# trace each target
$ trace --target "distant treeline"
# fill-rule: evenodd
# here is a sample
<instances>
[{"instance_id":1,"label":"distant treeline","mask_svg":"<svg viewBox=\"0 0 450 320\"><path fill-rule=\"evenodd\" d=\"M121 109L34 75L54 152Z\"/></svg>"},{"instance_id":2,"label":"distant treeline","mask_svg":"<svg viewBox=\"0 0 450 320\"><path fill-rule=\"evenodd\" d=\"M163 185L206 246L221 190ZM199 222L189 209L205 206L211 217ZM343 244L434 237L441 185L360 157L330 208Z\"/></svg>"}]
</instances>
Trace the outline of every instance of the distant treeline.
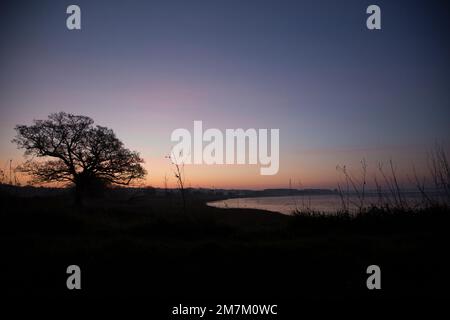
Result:
<instances>
[{"instance_id":1,"label":"distant treeline","mask_svg":"<svg viewBox=\"0 0 450 320\"><path fill-rule=\"evenodd\" d=\"M237 189L223 189L201 188L186 188L186 192L190 194L207 195L215 195L231 197L257 197L280 196L303 195L322 195L337 194L337 190L323 189L292 189L284 188L259 190ZM9 194L13 194L17 196L43 196L60 195L69 192L71 188L57 188L26 186L17 186L6 184L0 184L0 192ZM170 189L150 187L115 187L111 191L127 194L128 193L138 193L150 195L161 195L178 193L179 189Z\"/></svg>"}]
</instances>

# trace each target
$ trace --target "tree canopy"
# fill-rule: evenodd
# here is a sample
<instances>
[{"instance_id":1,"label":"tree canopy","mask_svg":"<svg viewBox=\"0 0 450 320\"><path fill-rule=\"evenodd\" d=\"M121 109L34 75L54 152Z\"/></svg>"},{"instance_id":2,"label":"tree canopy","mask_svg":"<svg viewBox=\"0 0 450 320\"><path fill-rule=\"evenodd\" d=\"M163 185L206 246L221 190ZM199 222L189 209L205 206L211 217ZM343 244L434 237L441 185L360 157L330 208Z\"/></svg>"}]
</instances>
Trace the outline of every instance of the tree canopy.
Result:
<instances>
[{"instance_id":1,"label":"tree canopy","mask_svg":"<svg viewBox=\"0 0 450 320\"><path fill-rule=\"evenodd\" d=\"M73 183L79 190L96 181L108 184L129 185L133 180L143 178L147 173L142 166L143 160L138 153L124 147L122 142L117 138L112 130L106 127L95 125L93 120L87 116L75 115L61 112L49 115L47 120L34 120L33 125L17 125L15 129L18 135L12 141L25 151L25 155L34 157L22 166L22 171L29 173L33 178L33 182L43 183L52 182L66 182ZM41 158L39 162L36 158Z\"/></svg>"}]
</instances>

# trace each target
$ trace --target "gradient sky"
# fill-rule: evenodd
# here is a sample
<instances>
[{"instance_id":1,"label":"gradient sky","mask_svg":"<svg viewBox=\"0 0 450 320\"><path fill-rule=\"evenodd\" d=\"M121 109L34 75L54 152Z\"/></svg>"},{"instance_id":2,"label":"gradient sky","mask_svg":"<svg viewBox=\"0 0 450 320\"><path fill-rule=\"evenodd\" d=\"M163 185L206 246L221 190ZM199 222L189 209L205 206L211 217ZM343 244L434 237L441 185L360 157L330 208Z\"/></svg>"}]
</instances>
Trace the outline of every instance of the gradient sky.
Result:
<instances>
[{"instance_id":1,"label":"gradient sky","mask_svg":"<svg viewBox=\"0 0 450 320\"><path fill-rule=\"evenodd\" d=\"M15 124L29 124L34 119L43 119L53 112L63 111L90 116L99 124L112 128L128 148L139 151L146 161L148 171L147 184L161 186L166 174L171 185L175 183L170 165L164 157L171 150L170 133L177 128L192 129L194 120L202 120L204 128L280 128L280 172L274 176L259 176L259 166L186 166L187 184L193 187L259 188L287 186L289 179L306 187L335 187L337 177L336 164L346 164L358 170L358 162L365 157L372 169L377 161L393 159L401 170L408 172L414 165L425 173L427 153L435 142L449 143L450 90L449 86L450 28L449 1L274 1L226 0L142 1L2 1L0 25L0 164L4 170L10 158L19 164L23 153L11 143ZM382 31L369 31L366 27L366 7L371 4L380 5L382 13ZM69 31L66 27L66 7L78 3L82 12L82 31Z\"/></svg>"}]
</instances>

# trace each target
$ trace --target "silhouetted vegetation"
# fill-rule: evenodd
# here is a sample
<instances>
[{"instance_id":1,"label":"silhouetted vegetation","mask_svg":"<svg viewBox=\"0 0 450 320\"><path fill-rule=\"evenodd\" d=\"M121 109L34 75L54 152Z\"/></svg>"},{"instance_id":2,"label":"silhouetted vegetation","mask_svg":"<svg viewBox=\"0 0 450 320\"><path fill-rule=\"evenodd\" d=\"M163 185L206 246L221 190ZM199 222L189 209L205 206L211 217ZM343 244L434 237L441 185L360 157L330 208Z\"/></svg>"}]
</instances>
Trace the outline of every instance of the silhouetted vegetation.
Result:
<instances>
[{"instance_id":1,"label":"silhouetted vegetation","mask_svg":"<svg viewBox=\"0 0 450 320\"><path fill-rule=\"evenodd\" d=\"M382 179L380 181L375 174L374 179L374 184L376 188L377 201L368 203L367 198L368 192L367 189L367 164L364 158L361 162L361 172L359 177L355 177L348 169L345 165L335 167L343 175L343 182L338 183L338 191L341 201L341 208L337 210L336 215L340 217L344 216L349 218L377 212L384 212L388 214L399 212L409 212L445 210L450 206L450 171L446 153L442 146L436 145L429 158L429 169L430 173L428 179L425 177L419 178L415 168L413 168L414 175L414 181L409 181L416 186L416 190L403 190L399 182L394 163L391 159L388 164L388 168L381 162L378 163L377 170ZM324 213L316 212L307 202L303 201L301 206L296 208L293 213L295 216L306 216L321 215ZM421 196L414 201L407 200L406 195L416 192Z\"/></svg>"},{"instance_id":2,"label":"silhouetted vegetation","mask_svg":"<svg viewBox=\"0 0 450 320\"><path fill-rule=\"evenodd\" d=\"M44 159L44 161L29 160L21 166L21 171L31 175L34 183L44 183L53 182L74 184L75 188L76 202L80 205L83 195L100 192L106 186L110 184L129 185L133 180L143 178L146 173L142 165L143 161L137 153L124 148L123 143L117 138L112 130L105 127L93 125L94 121L88 117L69 114L62 112L49 115L48 120L35 120L32 126L16 125L17 137L13 140L20 148L25 149L25 155Z\"/></svg>"}]
</instances>

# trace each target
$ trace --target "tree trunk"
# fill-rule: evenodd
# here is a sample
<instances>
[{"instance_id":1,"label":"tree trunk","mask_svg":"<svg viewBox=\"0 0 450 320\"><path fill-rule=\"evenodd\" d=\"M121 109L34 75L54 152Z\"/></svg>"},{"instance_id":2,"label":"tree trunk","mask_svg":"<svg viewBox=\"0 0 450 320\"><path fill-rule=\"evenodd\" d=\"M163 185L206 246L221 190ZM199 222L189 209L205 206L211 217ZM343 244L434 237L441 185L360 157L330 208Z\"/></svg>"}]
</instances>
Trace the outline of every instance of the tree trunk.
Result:
<instances>
[{"instance_id":1,"label":"tree trunk","mask_svg":"<svg viewBox=\"0 0 450 320\"><path fill-rule=\"evenodd\" d=\"M76 185L75 188L75 206L78 207L82 207L83 203L83 190L81 185Z\"/></svg>"}]
</instances>

